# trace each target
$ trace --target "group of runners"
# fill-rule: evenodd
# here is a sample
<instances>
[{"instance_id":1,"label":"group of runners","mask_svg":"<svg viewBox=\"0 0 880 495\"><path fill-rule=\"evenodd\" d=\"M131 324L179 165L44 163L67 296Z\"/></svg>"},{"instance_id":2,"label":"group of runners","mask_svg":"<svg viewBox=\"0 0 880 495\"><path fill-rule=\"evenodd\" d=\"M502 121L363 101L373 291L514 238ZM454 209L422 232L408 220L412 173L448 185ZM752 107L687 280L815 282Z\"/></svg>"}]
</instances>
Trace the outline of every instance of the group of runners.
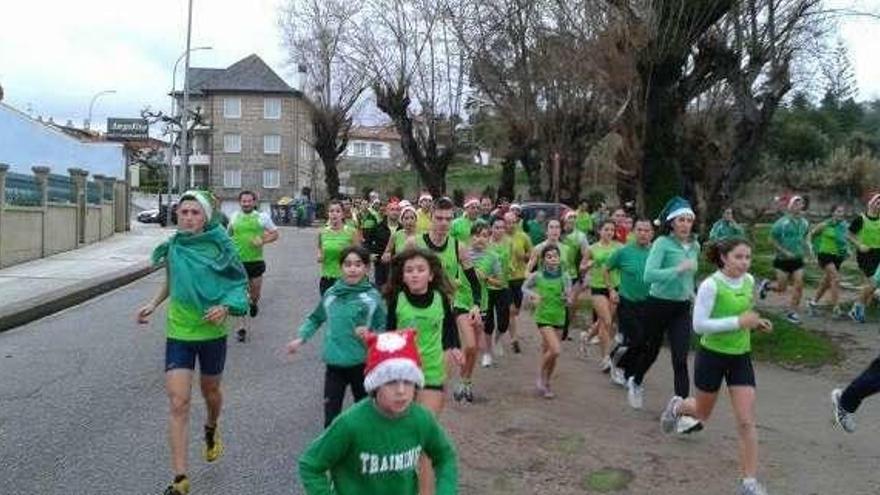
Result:
<instances>
[{"instance_id":1,"label":"group of runners","mask_svg":"<svg viewBox=\"0 0 880 495\"><path fill-rule=\"evenodd\" d=\"M624 390L630 407L643 408L645 377L658 357L664 339L668 340L674 377L671 397L659 421L665 434L691 434L701 430L711 414L723 381L729 389L739 440L740 477L735 493L746 495L767 493L758 480L755 379L751 358L751 331L772 332L772 323L755 312L755 299L794 286L786 318L797 324L805 261L815 252L826 277L810 307L814 309L825 291L832 297L833 313L839 316L839 268L850 243L856 246L858 261L872 288L880 249L880 194L870 197L866 213L847 225L839 208L812 230L803 215L805 200L795 195L784 199L786 212L771 228L777 279L758 281L749 273L753 249L730 209L712 228L704 250L694 231L695 212L684 198L672 198L656 220L634 217L630 205L609 212L602 207L591 212L586 202L554 219L541 214L526 220L521 206L487 198L466 198L460 217L452 200L423 193L415 204L393 199L383 206L376 196L359 212L336 200L327 205L327 224L319 230L317 246L320 301L285 348L292 355L325 326L321 355L325 365L323 434L310 445L300 460L300 474L307 493L348 493L345 487L373 487L363 493L456 493L455 452L438 421L449 390L455 402L474 403L476 369L495 365L507 352L522 353L517 317L528 308L540 335L535 391L544 400L557 397L553 381L563 340L571 340L569 329L580 329L579 344L583 350L595 348L600 370ZM279 238L271 219L256 210L256 195L244 191L239 198L241 209L223 229L212 214L216 203L204 192L188 192L181 198L179 232L153 254L156 262L166 262L166 283L152 301L137 312L143 324L165 298L169 298L165 380L171 405L169 433L174 478L165 494L188 494L186 449L191 385L197 359L208 415L204 430L204 458L211 463L223 453L218 422L222 400L220 382L226 351L227 316L239 317L238 341L245 342L258 311L261 277L265 269L261 246ZM849 433L855 429L853 414L863 398L880 390L880 358L845 390L832 391L835 421ZM701 337L694 362L692 394L688 359L693 331ZM851 309L851 317L864 322L864 308L873 297L873 289ZM696 287L701 253L716 269ZM348 388L358 405L341 411ZM577 315L588 297L592 315Z\"/></svg>"}]
</instances>

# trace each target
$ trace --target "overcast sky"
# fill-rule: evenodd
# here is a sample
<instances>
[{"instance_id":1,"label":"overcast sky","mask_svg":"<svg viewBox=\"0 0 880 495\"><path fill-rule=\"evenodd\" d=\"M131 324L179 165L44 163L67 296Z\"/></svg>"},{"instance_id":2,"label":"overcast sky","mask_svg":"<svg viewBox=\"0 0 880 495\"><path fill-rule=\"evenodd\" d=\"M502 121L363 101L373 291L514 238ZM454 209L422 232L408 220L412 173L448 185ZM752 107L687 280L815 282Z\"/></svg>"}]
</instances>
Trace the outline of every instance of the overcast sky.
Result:
<instances>
[{"instance_id":1,"label":"overcast sky","mask_svg":"<svg viewBox=\"0 0 880 495\"><path fill-rule=\"evenodd\" d=\"M80 126L87 116L90 99L99 91L111 89L117 93L100 97L95 104L92 119L96 127L103 127L107 117L137 117L144 106L167 110L170 103L167 94L172 84L172 65L185 48L187 0L89 0L82 2L63 0L23 0L4 7L0 20L0 81L6 94L3 101L25 111L30 107L33 115L52 116L60 124L71 118ZM194 0L192 46L212 46L211 50L192 52L192 66L225 67L252 53L258 54L290 83L292 74L284 65L285 58L276 22L278 5L287 0ZM880 98L880 72L876 44L880 36L880 21L864 18L845 21L839 34L849 48L860 91L859 99ZM880 0L831 0L838 5L878 6ZM181 86L182 68L177 83Z\"/></svg>"}]
</instances>

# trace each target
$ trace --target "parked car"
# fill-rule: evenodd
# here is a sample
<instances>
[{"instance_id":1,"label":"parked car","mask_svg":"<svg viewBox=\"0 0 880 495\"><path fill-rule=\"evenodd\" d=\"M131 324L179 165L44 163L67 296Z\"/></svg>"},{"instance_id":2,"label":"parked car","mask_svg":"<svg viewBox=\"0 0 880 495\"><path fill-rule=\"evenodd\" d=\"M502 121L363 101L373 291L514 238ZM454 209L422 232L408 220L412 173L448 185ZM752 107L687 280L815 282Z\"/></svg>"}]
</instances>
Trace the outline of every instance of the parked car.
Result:
<instances>
[{"instance_id":1,"label":"parked car","mask_svg":"<svg viewBox=\"0 0 880 495\"><path fill-rule=\"evenodd\" d=\"M565 212L571 209L565 205L560 203L540 202L527 202L521 204L522 208L522 218L527 221L533 219L538 211L541 210L545 211L547 219L561 219Z\"/></svg>"},{"instance_id":2,"label":"parked car","mask_svg":"<svg viewBox=\"0 0 880 495\"><path fill-rule=\"evenodd\" d=\"M137 216L137 221L144 223L159 223L159 209L150 209L140 212Z\"/></svg>"}]
</instances>

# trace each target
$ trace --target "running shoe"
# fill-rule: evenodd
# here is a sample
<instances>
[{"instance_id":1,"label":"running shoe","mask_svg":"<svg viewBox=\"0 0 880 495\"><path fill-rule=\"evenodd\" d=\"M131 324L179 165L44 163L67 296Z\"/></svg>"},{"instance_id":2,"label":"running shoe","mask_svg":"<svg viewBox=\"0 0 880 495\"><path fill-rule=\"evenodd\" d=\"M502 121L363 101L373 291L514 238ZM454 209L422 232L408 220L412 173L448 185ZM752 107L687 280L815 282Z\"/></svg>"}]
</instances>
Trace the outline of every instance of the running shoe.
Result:
<instances>
[{"instance_id":1,"label":"running shoe","mask_svg":"<svg viewBox=\"0 0 880 495\"><path fill-rule=\"evenodd\" d=\"M555 393L551 390L549 386L546 386L543 392L543 398L546 399L550 400L556 398Z\"/></svg>"},{"instance_id":2,"label":"running shoe","mask_svg":"<svg viewBox=\"0 0 880 495\"><path fill-rule=\"evenodd\" d=\"M815 316L818 312L819 308L819 306L818 302L810 298L807 302L808 309L809 313L811 316Z\"/></svg>"},{"instance_id":3,"label":"running shoe","mask_svg":"<svg viewBox=\"0 0 880 495\"><path fill-rule=\"evenodd\" d=\"M598 335L595 335L588 341L589 345L598 345L600 342Z\"/></svg>"},{"instance_id":4,"label":"running shoe","mask_svg":"<svg viewBox=\"0 0 880 495\"><path fill-rule=\"evenodd\" d=\"M624 345L617 345L614 349L611 354L611 361L614 366L618 366L619 362L625 355L628 350L628 347Z\"/></svg>"},{"instance_id":5,"label":"running shoe","mask_svg":"<svg viewBox=\"0 0 880 495\"><path fill-rule=\"evenodd\" d=\"M503 345L499 342L494 345L492 349L492 354L493 354L497 357L503 357L505 353Z\"/></svg>"},{"instance_id":6,"label":"running shoe","mask_svg":"<svg viewBox=\"0 0 880 495\"><path fill-rule=\"evenodd\" d=\"M172 482L166 489L162 495L187 495L190 490L190 484L189 479L184 474L175 478Z\"/></svg>"},{"instance_id":7,"label":"running shoe","mask_svg":"<svg viewBox=\"0 0 880 495\"><path fill-rule=\"evenodd\" d=\"M684 400L678 396L673 396L668 403L661 415L660 421L661 423L661 430L666 434L670 434L675 431L677 422L679 417L677 410L679 406Z\"/></svg>"},{"instance_id":8,"label":"running shoe","mask_svg":"<svg viewBox=\"0 0 880 495\"><path fill-rule=\"evenodd\" d=\"M513 353L518 354L522 353L521 352L521 348L519 342L515 340L511 345L512 347Z\"/></svg>"},{"instance_id":9,"label":"running shoe","mask_svg":"<svg viewBox=\"0 0 880 495\"><path fill-rule=\"evenodd\" d=\"M835 319L841 319L845 318L845 313L843 309L838 305L833 307L832 312L832 317Z\"/></svg>"},{"instance_id":10,"label":"running shoe","mask_svg":"<svg viewBox=\"0 0 880 495\"><path fill-rule=\"evenodd\" d=\"M464 400L469 403L473 403L474 401L474 396L471 383L466 383L464 387L463 394Z\"/></svg>"},{"instance_id":11,"label":"running shoe","mask_svg":"<svg viewBox=\"0 0 880 495\"><path fill-rule=\"evenodd\" d=\"M795 325L799 325L803 322L802 321L799 316L796 312L790 312L786 314L786 320Z\"/></svg>"},{"instance_id":12,"label":"running shoe","mask_svg":"<svg viewBox=\"0 0 880 495\"><path fill-rule=\"evenodd\" d=\"M216 461L224 452L224 448L220 434L219 429L220 428L204 426L204 437L205 443L203 451L203 457L208 463Z\"/></svg>"},{"instance_id":13,"label":"running shoe","mask_svg":"<svg viewBox=\"0 0 880 495\"><path fill-rule=\"evenodd\" d=\"M459 382L456 386L453 392L453 398L456 402L460 402L465 398L464 393L465 387L464 383Z\"/></svg>"},{"instance_id":14,"label":"running shoe","mask_svg":"<svg viewBox=\"0 0 880 495\"><path fill-rule=\"evenodd\" d=\"M685 415L679 417L675 427L677 434L689 434L698 432L703 430L703 424L695 418Z\"/></svg>"},{"instance_id":15,"label":"running shoe","mask_svg":"<svg viewBox=\"0 0 880 495\"><path fill-rule=\"evenodd\" d=\"M600 368L603 373L609 373L612 367L611 358L607 356L601 361Z\"/></svg>"},{"instance_id":16,"label":"running shoe","mask_svg":"<svg viewBox=\"0 0 880 495\"><path fill-rule=\"evenodd\" d=\"M736 490L736 495L767 495L768 492L766 490L760 483L755 480L740 480Z\"/></svg>"},{"instance_id":17,"label":"running shoe","mask_svg":"<svg viewBox=\"0 0 880 495\"><path fill-rule=\"evenodd\" d=\"M245 342L247 338L247 333L246 329L242 328L237 331L237 338L238 342Z\"/></svg>"},{"instance_id":18,"label":"running shoe","mask_svg":"<svg viewBox=\"0 0 880 495\"><path fill-rule=\"evenodd\" d=\"M255 318L257 315L259 310L258 309L258 305L255 303L251 303L250 306L249 310L249 314L251 318Z\"/></svg>"},{"instance_id":19,"label":"running shoe","mask_svg":"<svg viewBox=\"0 0 880 495\"><path fill-rule=\"evenodd\" d=\"M610 374L610 381L614 384L622 387L626 387L627 383L626 378L622 369L614 366L611 367Z\"/></svg>"},{"instance_id":20,"label":"running shoe","mask_svg":"<svg viewBox=\"0 0 880 495\"><path fill-rule=\"evenodd\" d=\"M763 279L760 283L758 289L758 295L761 300L766 299L769 288L770 283L771 283L769 279Z\"/></svg>"},{"instance_id":21,"label":"running shoe","mask_svg":"<svg viewBox=\"0 0 880 495\"><path fill-rule=\"evenodd\" d=\"M864 305L858 303L854 303L849 313L849 317L854 321L858 323L865 323L865 312Z\"/></svg>"},{"instance_id":22,"label":"running shoe","mask_svg":"<svg viewBox=\"0 0 880 495\"><path fill-rule=\"evenodd\" d=\"M840 406L840 400L843 390L839 388L837 388L831 391L831 398L833 418L834 423L848 433L853 433L856 428L856 424L854 414L847 411Z\"/></svg>"},{"instance_id":23,"label":"running shoe","mask_svg":"<svg viewBox=\"0 0 880 495\"><path fill-rule=\"evenodd\" d=\"M543 397L548 391L548 389L544 382L542 378L538 378L536 381L536 390L538 395Z\"/></svg>"},{"instance_id":24,"label":"running shoe","mask_svg":"<svg viewBox=\"0 0 880 495\"><path fill-rule=\"evenodd\" d=\"M481 365L484 369L485 368L491 367L493 363L492 359L492 355L489 353L483 353L481 361Z\"/></svg>"},{"instance_id":25,"label":"running shoe","mask_svg":"<svg viewBox=\"0 0 880 495\"><path fill-rule=\"evenodd\" d=\"M630 406L634 409L642 409L643 405L643 399L644 391L643 386L636 384L633 377L630 377L627 382L627 399Z\"/></svg>"}]
</instances>

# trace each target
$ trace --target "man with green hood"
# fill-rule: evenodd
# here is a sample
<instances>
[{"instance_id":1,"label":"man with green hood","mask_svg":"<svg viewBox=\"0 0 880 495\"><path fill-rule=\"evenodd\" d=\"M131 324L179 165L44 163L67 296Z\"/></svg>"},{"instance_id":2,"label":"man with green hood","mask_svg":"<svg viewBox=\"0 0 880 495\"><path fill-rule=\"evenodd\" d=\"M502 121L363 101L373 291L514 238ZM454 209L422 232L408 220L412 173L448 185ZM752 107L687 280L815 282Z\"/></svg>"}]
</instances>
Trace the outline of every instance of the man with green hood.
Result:
<instances>
[{"instance_id":1,"label":"man with green hood","mask_svg":"<svg viewBox=\"0 0 880 495\"><path fill-rule=\"evenodd\" d=\"M137 312L137 322L145 325L158 306L168 297L166 335L165 384L170 403L169 438L174 476L164 495L185 495L189 493L190 483L187 474L188 431L193 376L197 360L200 368L200 386L207 410L204 434L203 456L208 463L216 460L224 453L218 423L222 405L221 378L225 364L228 315L240 316L246 314L249 308L246 273L233 243L213 215L213 203L208 193L201 191L187 191L181 198L178 211L178 231L169 240L157 247L153 254L153 263L165 263L166 278L156 296Z\"/></svg>"}]
</instances>

